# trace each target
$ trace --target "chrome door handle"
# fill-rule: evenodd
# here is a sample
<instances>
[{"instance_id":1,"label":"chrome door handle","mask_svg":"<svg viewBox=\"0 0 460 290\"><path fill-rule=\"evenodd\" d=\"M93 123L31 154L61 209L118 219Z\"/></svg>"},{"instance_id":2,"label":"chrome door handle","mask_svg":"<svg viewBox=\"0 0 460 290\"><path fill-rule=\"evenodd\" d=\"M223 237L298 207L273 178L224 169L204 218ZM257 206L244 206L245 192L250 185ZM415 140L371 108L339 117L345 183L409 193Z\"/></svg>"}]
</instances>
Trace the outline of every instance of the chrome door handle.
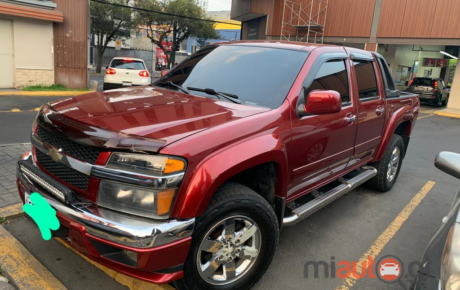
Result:
<instances>
[{"instance_id":1,"label":"chrome door handle","mask_svg":"<svg viewBox=\"0 0 460 290\"><path fill-rule=\"evenodd\" d=\"M344 123L346 124L350 124L356 121L356 115L349 114L348 113L344 119Z\"/></svg>"},{"instance_id":2,"label":"chrome door handle","mask_svg":"<svg viewBox=\"0 0 460 290\"><path fill-rule=\"evenodd\" d=\"M376 110L376 114L379 116L383 114L385 112L385 108L382 106L378 106Z\"/></svg>"}]
</instances>

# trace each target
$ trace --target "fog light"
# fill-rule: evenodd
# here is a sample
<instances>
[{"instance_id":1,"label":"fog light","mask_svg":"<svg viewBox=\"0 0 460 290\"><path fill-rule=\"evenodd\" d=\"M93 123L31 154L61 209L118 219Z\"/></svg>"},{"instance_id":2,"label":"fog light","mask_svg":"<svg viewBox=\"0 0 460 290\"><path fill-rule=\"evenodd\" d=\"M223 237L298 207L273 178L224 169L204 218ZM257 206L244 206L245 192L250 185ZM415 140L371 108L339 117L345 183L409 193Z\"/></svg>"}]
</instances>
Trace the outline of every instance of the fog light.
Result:
<instances>
[{"instance_id":1,"label":"fog light","mask_svg":"<svg viewBox=\"0 0 460 290\"><path fill-rule=\"evenodd\" d=\"M123 250L124 254L130 259L132 260L137 264L138 255L135 252L127 250Z\"/></svg>"}]
</instances>

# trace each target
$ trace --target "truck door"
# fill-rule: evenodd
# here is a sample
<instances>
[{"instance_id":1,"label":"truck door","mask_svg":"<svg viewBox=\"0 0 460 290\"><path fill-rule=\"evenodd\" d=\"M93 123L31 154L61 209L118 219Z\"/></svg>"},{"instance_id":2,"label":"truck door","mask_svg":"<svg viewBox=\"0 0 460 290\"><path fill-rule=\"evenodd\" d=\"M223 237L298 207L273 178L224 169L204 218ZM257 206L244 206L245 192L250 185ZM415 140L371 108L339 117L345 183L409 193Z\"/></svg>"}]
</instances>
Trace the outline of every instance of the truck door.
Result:
<instances>
[{"instance_id":1,"label":"truck door","mask_svg":"<svg viewBox=\"0 0 460 290\"><path fill-rule=\"evenodd\" d=\"M310 57L315 60L310 69L303 86L307 96L309 92L316 90L333 90L340 93L342 100L342 110L337 113L318 115L310 115L300 118L296 116L292 118L292 140L287 148L290 167L292 171L292 179L288 189L288 196L300 195L338 175L345 169L353 153L356 130L356 112L354 100L350 98L350 90L351 82L349 76L350 65L348 57L343 48L328 49L329 53L313 52Z\"/></svg>"},{"instance_id":2,"label":"truck door","mask_svg":"<svg viewBox=\"0 0 460 290\"><path fill-rule=\"evenodd\" d=\"M371 159L381 140L385 119L385 107L383 86L374 57L371 53L347 48L350 55L352 66L352 73L354 76L355 95L354 97L357 101L357 111L358 121L354 156L350 162L349 166L353 166L357 163L364 163Z\"/></svg>"}]
</instances>

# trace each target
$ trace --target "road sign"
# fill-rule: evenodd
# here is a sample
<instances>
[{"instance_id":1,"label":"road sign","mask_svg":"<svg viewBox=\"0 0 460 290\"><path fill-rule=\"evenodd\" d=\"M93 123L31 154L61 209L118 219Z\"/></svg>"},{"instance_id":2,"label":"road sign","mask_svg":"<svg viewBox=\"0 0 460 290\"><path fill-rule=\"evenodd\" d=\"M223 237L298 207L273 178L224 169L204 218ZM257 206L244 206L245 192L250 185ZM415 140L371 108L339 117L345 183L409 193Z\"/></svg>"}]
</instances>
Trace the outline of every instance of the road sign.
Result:
<instances>
[{"instance_id":1,"label":"road sign","mask_svg":"<svg viewBox=\"0 0 460 290\"><path fill-rule=\"evenodd\" d=\"M118 38L115 42L115 50L121 50L121 42Z\"/></svg>"}]
</instances>

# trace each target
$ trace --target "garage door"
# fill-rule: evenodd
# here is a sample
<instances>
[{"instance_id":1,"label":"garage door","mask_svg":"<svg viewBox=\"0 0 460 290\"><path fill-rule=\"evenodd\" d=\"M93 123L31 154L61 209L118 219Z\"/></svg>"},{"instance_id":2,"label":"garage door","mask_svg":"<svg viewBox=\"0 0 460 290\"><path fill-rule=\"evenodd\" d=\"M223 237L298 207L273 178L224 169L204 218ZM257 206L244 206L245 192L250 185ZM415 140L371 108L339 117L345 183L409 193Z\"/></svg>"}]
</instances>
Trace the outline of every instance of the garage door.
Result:
<instances>
[{"instance_id":1,"label":"garage door","mask_svg":"<svg viewBox=\"0 0 460 290\"><path fill-rule=\"evenodd\" d=\"M13 46L12 25L12 21L8 20L0 19L0 63L1 67L0 72L0 88L13 88Z\"/></svg>"}]
</instances>

